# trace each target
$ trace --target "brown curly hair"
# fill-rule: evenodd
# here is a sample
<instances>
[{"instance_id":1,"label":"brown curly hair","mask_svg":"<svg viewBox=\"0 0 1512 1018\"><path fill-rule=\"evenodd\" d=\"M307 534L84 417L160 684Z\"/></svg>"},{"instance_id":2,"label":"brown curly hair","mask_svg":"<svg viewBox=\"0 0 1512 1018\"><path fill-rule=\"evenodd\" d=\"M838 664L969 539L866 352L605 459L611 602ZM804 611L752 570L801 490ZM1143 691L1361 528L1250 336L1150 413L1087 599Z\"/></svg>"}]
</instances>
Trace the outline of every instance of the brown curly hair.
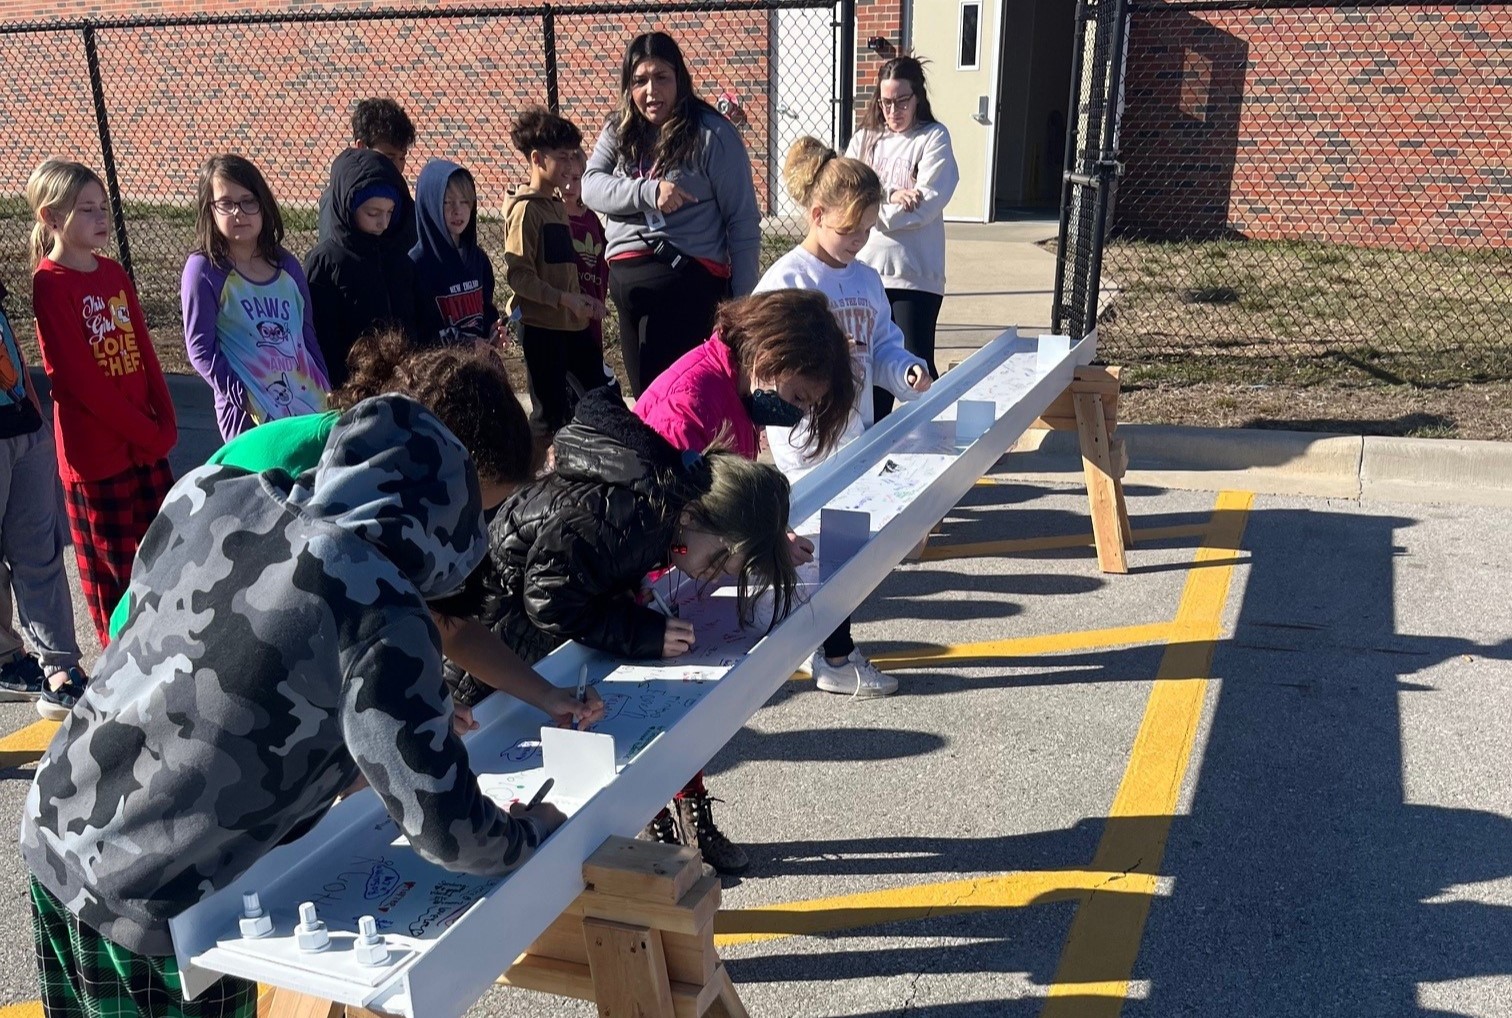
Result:
<instances>
[{"instance_id":1,"label":"brown curly hair","mask_svg":"<svg viewBox=\"0 0 1512 1018\"><path fill-rule=\"evenodd\" d=\"M468 450L482 479L496 483L523 484L537 475L545 452L531 432L528 419L511 386L500 354L481 342L420 347L398 330L383 330L362 337L354 345L348 357L350 373L347 383L331 395L331 406L344 411L364 399L388 392L400 392L426 405Z\"/></svg>"},{"instance_id":2,"label":"brown curly hair","mask_svg":"<svg viewBox=\"0 0 1512 1018\"><path fill-rule=\"evenodd\" d=\"M829 308L827 296L817 291L790 289L758 293L722 304L716 312L715 333L732 351L748 378L773 382L793 374L825 384L826 393L810 411L807 422L808 440L805 449L810 455L826 456L834 450L843 436L859 386L847 338Z\"/></svg>"}]
</instances>

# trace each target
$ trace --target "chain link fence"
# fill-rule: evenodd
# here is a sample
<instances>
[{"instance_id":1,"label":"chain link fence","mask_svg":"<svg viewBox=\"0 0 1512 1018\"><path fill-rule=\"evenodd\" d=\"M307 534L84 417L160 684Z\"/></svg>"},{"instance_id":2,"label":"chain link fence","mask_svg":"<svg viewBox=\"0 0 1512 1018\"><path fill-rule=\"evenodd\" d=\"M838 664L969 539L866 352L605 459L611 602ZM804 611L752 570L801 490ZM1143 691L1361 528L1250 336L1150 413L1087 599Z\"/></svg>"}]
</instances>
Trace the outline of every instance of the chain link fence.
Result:
<instances>
[{"instance_id":1,"label":"chain link fence","mask_svg":"<svg viewBox=\"0 0 1512 1018\"><path fill-rule=\"evenodd\" d=\"M1116 154L1122 165L1100 260L1100 348L1109 359L1254 381L1372 376L1391 381L1450 382L1512 378L1512 4L1221 2L1128 0L1122 119ZM1072 234L1067 274L1092 271L1093 244L1078 247ZM1083 71L1082 100L1097 102L1096 71ZM1086 162L1068 149L1068 168L1087 174Z\"/></svg>"},{"instance_id":2,"label":"chain link fence","mask_svg":"<svg viewBox=\"0 0 1512 1018\"><path fill-rule=\"evenodd\" d=\"M779 178L786 149L803 133L838 142L852 86L841 70L840 26L850 5L826 0L705 0L697 3L603 3L525 7L342 11L0 25L0 192L0 276L15 294L27 291L26 249L32 218L23 196L27 176L46 157L74 158L98 170L110 186L116 217L116 251L133 273L164 365L183 370L179 275L193 242L193 196L198 165L222 151L241 153L260 167L279 201L288 229L285 246L301 258L315 242L315 207L333 157L350 142L350 113L358 99L390 95L406 109L419 133L405 168L411 179L430 158L449 158L472 170L479 187L480 243L498 265L503 245L501 211L508 187L528 180L528 166L508 141L512 118L530 104L551 105L582 128L588 150L617 102L620 59L632 35L657 28L679 40L700 96L728 109L750 152L758 200L769 220L769 249L783 251L794 242ZM11 306L19 335L30 338L29 308L23 298Z\"/></svg>"}]
</instances>

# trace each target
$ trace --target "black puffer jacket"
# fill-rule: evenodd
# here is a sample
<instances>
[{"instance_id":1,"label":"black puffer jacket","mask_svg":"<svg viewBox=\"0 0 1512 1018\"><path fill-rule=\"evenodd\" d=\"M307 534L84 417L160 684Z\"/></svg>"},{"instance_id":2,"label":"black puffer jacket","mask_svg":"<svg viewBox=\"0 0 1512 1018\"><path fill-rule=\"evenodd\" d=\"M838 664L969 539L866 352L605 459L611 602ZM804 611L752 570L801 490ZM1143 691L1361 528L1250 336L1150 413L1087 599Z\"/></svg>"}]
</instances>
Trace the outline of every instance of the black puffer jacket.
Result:
<instances>
[{"instance_id":1,"label":"black puffer jacket","mask_svg":"<svg viewBox=\"0 0 1512 1018\"><path fill-rule=\"evenodd\" d=\"M666 566L681 509L708 489L708 475L700 457L685 466L685 456L629 411L612 391L602 388L585 395L572 422L555 435L556 472L521 489L500 507L489 529L489 556L482 569L483 605L481 620L531 664L569 639L625 658L658 658L662 652L665 616L634 601L647 573ZM489 690L466 676L455 688L458 701L471 705Z\"/></svg>"}]
</instances>

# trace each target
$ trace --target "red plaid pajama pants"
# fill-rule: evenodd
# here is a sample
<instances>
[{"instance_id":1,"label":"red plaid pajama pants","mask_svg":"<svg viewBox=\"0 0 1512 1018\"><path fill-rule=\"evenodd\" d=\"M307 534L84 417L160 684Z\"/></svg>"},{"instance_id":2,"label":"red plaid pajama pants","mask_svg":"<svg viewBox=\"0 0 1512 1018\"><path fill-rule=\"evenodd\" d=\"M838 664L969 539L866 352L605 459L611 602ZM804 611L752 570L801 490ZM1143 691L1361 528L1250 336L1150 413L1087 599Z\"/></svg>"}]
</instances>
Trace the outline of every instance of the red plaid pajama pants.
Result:
<instances>
[{"instance_id":1,"label":"red plaid pajama pants","mask_svg":"<svg viewBox=\"0 0 1512 1018\"><path fill-rule=\"evenodd\" d=\"M77 561L82 592L102 647L109 643L108 627L111 613L127 588L137 547L174 481L166 458L151 464L134 466L123 472L100 480L86 481L77 480L64 482L68 521Z\"/></svg>"}]
</instances>

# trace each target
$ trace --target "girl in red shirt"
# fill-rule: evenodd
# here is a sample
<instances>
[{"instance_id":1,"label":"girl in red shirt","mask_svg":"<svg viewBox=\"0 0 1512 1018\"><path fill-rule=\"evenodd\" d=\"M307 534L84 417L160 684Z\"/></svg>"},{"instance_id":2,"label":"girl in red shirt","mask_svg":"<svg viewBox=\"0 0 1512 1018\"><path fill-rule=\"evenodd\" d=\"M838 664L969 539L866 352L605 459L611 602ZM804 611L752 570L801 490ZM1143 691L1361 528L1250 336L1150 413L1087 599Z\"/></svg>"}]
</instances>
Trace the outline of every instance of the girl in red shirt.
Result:
<instances>
[{"instance_id":1,"label":"girl in red shirt","mask_svg":"<svg viewBox=\"0 0 1512 1018\"><path fill-rule=\"evenodd\" d=\"M52 388L56 448L83 593L102 646L108 642L108 615L126 589L137 546L173 481L166 457L176 441L176 416L133 283L118 263L95 253L110 241L110 212L103 184L92 170L76 162L47 160L30 175L26 197L37 218L31 235L34 309L42 360Z\"/></svg>"}]
</instances>

